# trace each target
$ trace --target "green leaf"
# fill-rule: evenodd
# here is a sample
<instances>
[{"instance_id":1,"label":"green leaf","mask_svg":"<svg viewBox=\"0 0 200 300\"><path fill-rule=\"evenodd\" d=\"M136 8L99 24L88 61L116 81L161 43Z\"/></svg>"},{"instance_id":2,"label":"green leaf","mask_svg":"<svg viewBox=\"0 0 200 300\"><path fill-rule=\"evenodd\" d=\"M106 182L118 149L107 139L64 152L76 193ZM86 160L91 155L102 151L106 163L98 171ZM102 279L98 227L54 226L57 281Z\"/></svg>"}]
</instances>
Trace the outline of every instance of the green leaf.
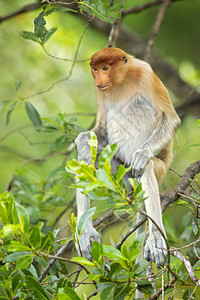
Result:
<instances>
[{"instance_id":1,"label":"green leaf","mask_svg":"<svg viewBox=\"0 0 200 300\"><path fill-rule=\"evenodd\" d=\"M48 31L47 32L44 38L43 42L46 43L50 37L54 34L57 29L57 27L54 27L52 28Z\"/></svg>"},{"instance_id":2,"label":"green leaf","mask_svg":"<svg viewBox=\"0 0 200 300\"><path fill-rule=\"evenodd\" d=\"M98 286L98 292L101 292L105 289L114 287L115 284L112 282L102 282L101 284L101 282L97 284Z\"/></svg>"},{"instance_id":3,"label":"green leaf","mask_svg":"<svg viewBox=\"0 0 200 300\"><path fill-rule=\"evenodd\" d=\"M26 102L25 107L26 105L26 110L29 118L32 122L35 127L38 127L42 125L42 122L39 114L35 107L29 102Z\"/></svg>"},{"instance_id":4,"label":"green leaf","mask_svg":"<svg viewBox=\"0 0 200 300\"><path fill-rule=\"evenodd\" d=\"M188 149L194 147L199 147L200 145L200 143L194 143L196 144L191 144L186 147L186 149Z\"/></svg>"},{"instance_id":5,"label":"green leaf","mask_svg":"<svg viewBox=\"0 0 200 300\"><path fill-rule=\"evenodd\" d=\"M188 290L186 290L182 297L183 300L188 300L188 299L192 300L196 299L196 295L192 293L194 292L193 291L190 287Z\"/></svg>"},{"instance_id":6,"label":"green leaf","mask_svg":"<svg viewBox=\"0 0 200 300\"><path fill-rule=\"evenodd\" d=\"M94 207L90 209L83 214L79 220L78 224L77 225L77 231L79 236L80 238L80 236L88 223L89 219L94 215L96 208L97 207Z\"/></svg>"},{"instance_id":7,"label":"green leaf","mask_svg":"<svg viewBox=\"0 0 200 300\"><path fill-rule=\"evenodd\" d=\"M103 245L99 243L96 241L95 241L92 243L91 252L93 259L99 263L102 268L104 264L103 259Z\"/></svg>"},{"instance_id":8,"label":"green leaf","mask_svg":"<svg viewBox=\"0 0 200 300\"><path fill-rule=\"evenodd\" d=\"M106 162L106 161L111 162L112 159L117 149L117 145L116 143L110 146L111 145L108 145L106 146L101 153L99 157L99 168L103 168Z\"/></svg>"},{"instance_id":9,"label":"green leaf","mask_svg":"<svg viewBox=\"0 0 200 300\"><path fill-rule=\"evenodd\" d=\"M152 295L154 291L152 286L148 281L148 284L145 284L145 279L141 285L140 286L140 281L136 281L137 283L137 289L141 292L145 294Z\"/></svg>"},{"instance_id":10,"label":"green leaf","mask_svg":"<svg viewBox=\"0 0 200 300\"><path fill-rule=\"evenodd\" d=\"M22 285L23 279L22 275L19 273L15 275L12 279L12 289L14 294L16 294L18 288Z\"/></svg>"},{"instance_id":11,"label":"green leaf","mask_svg":"<svg viewBox=\"0 0 200 300\"><path fill-rule=\"evenodd\" d=\"M128 288L127 284L126 283L124 284L117 284L116 288L115 286L114 295L114 299L117 300L124 300L126 296Z\"/></svg>"},{"instance_id":12,"label":"green leaf","mask_svg":"<svg viewBox=\"0 0 200 300\"><path fill-rule=\"evenodd\" d=\"M100 297L101 300L113 300L114 292L115 285L116 284L112 283L112 286L106 288L101 292Z\"/></svg>"},{"instance_id":13,"label":"green leaf","mask_svg":"<svg viewBox=\"0 0 200 300\"><path fill-rule=\"evenodd\" d=\"M94 266L94 263L93 263L85 258L81 257L74 257L70 260L76 262L77 262L83 265L87 265Z\"/></svg>"},{"instance_id":14,"label":"green leaf","mask_svg":"<svg viewBox=\"0 0 200 300\"><path fill-rule=\"evenodd\" d=\"M59 295L58 300L81 300L80 298L73 289L69 287L65 287L64 289L64 293L60 293L60 290L63 290L61 289L58 290ZM65 297L64 297L66 294L67 298ZM62 296L63 295L63 298Z\"/></svg>"},{"instance_id":15,"label":"green leaf","mask_svg":"<svg viewBox=\"0 0 200 300\"><path fill-rule=\"evenodd\" d=\"M23 231L22 224L16 224L18 225L11 224L8 224L4 225L4 226L0 232L0 236L5 237L7 237L14 234L20 234L18 235L22 234Z\"/></svg>"},{"instance_id":16,"label":"green leaf","mask_svg":"<svg viewBox=\"0 0 200 300\"><path fill-rule=\"evenodd\" d=\"M30 240L30 244L36 249L40 247L41 243L41 237L39 228L35 226L36 227L31 228Z\"/></svg>"},{"instance_id":17,"label":"green leaf","mask_svg":"<svg viewBox=\"0 0 200 300\"><path fill-rule=\"evenodd\" d=\"M132 167L131 166L128 168L126 168L122 165L120 165L117 170L116 175L116 179L118 183L122 180L124 175L130 170L131 170Z\"/></svg>"},{"instance_id":18,"label":"green leaf","mask_svg":"<svg viewBox=\"0 0 200 300\"><path fill-rule=\"evenodd\" d=\"M17 219L17 217L19 221L22 225L25 233L26 232L28 231L30 222L29 215L25 207L24 207L18 203L16 201L15 206L15 207L13 211L13 219Z\"/></svg>"},{"instance_id":19,"label":"green leaf","mask_svg":"<svg viewBox=\"0 0 200 300\"><path fill-rule=\"evenodd\" d=\"M198 260L193 266L194 271L195 270L200 267L200 260Z\"/></svg>"},{"instance_id":20,"label":"green leaf","mask_svg":"<svg viewBox=\"0 0 200 300\"><path fill-rule=\"evenodd\" d=\"M18 260L16 265L19 270L24 269L29 266L32 262L34 256L33 254L31 255L28 256L28 255L22 258L21 258Z\"/></svg>"},{"instance_id":21,"label":"green leaf","mask_svg":"<svg viewBox=\"0 0 200 300\"><path fill-rule=\"evenodd\" d=\"M196 123L199 128L200 126L200 119L198 119Z\"/></svg>"},{"instance_id":22,"label":"green leaf","mask_svg":"<svg viewBox=\"0 0 200 300\"><path fill-rule=\"evenodd\" d=\"M89 146L90 144L91 157L91 161L95 169L95 165L97 154L97 150L98 142L96 134L92 131L90 131L90 137L91 137L89 141L88 142Z\"/></svg>"},{"instance_id":23,"label":"green leaf","mask_svg":"<svg viewBox=\"0 0 200 300\"><path fill-rule=\"evenodd\" d=\"M127 258L125 258L119 250L112 246L103 245L103 251L104 255L111 259L116 260L127 260Z\"/></svg>"},{"instance_id":24,"label":"green leaf","mask_svg":"<svg viewBox=\"0 0 200 300\"><path fill-rule=\"evenodd\" d=\"M88 193L89 192L98 187L100 187L105 186L105 182L103 181L95 181L97 182L92 182L86 186L86 188L84 190L84 194Z\"/></svg>"},{"instance_id":25,"label":"green leaf","mask_svg":"<svg viewBox=\"0 0 200 300\"><path fill-rule=\"evenodd\" d=\"M46 234L47 235L43 237L41 243L41 250L45 250L49 251L53 246L55 241L55 238L52 232L50 231Z\"/></svg>"},{"instance_id":26,"label":"green leaf","mask_svg":"<svg viewBox=\"0 0 200 300\"><path fill-rule=\"evenodd\" d=\"M37 299L43 300L44 299L49 299L49 298L41 284L36 280L32 277L31 276L27 276L25 277L27 284L28 288L32 290L31 291L34 295L36 298Z\"/></svg>"},{"instance_id":27,"label":"green leaf","mask_svg":"<svg viewBox=\"0 0 200 300\"><path fill-rule=\"evenodd\" d=\"M145 231L143 232L137 236L133 242L134 243L130 246L129 250L131 251L137 248L138 249L139 249L143 246L146 235L146 232Z\"/></svg>"},{"instance_id":28,"label":"green leaf","mask_svg":"<svg viewBox=\"0 0 200 300\"><path fill-rule=\"evenodd\" d=\"M56 195L54 195L45 200L45 203L47 203L53 206L57 206L55 207L61 206L65 206L66 204L66 199L64 197L60 197Z\"/></svg>"},{"instance_id":29,"label":"green leaf","mask_svg":"<svg viewBox=\"0 0 200 300\"><path fill-rule=\"evenodd\" d=\"M10 117L15 108L15 107L18 102L19 101L15 101L11 106L8 112L7 111L6 120L6 124L8 125L10 121Z\"/></svg>"},{"instance_id":30,"label":"green leaf","mask_svg":"<svg viewBox=\"0 0 200 300\"><path fill-rule=\"evenodd\" d=\"M8 104L12 101L8 99L9 100L3 100L0 104L0 111Z\"/></svg>"},{"instance_id":31,"label":"green leaf","mask_svg":"<svg viewBox=\"0 0 200 300\"><path fill-rule=\"evenodd\" d=\"M4 262L16 262L20 259L25 259L26 257L30 257L30 252L22 251L18 252L16 252L9 255L5 258L4 257Z\"/></svg>"},{"instance_id":32,"label":"green leaf","mask_svg":"<svg viewBox=\"0 0 200 300\"><path fill-rule=\"evenodd\" d=\"M40 38L44 36L45 27L44 27L46 23L46 22L43 16L44 14L42 11L36 19L35 17L34 24L34 32L35 36L39 37Z\"/></svg>"},{"instance_id":33,"label":"green leaf","mask_svg":"<svg viewBox=\"0 0 200 300\"><path fill-rule=\"evenodd\" d=\"M25 38L23 39L31 40L38 43L42 43L41 42L37 36L35 36L35 34L31 32L23 31L20 32L21 37Z\"/></svg>"},{"instance_id":34,"label":"green leaf","mask_svg":"<svg viewBox=\"0 0 200 300\"><path fill-rule=\"evenodd\" d=\"M11 252L26 251L31 251L31 248L25 244L21 243L22 242L12 240L9 245L8 251Z\"/></svg>"},{"instance_id":35,"label":"green leaf","mask_svg":"<svg viewBox=\"0 0 200 300\"><path fill-rule=\"evenodd\" d=\"M80 162L80 164L77 160L73 159L73 160L67 162L67 164L65 170L70 173L77 173L78 175L77 177L81 179L92 180L90 181L95 181L96 179L94 175L94 169L93 165L89 165L83 161Z\"/></svg>"},{"instance_id":36,"label":"green leaf","mask_svg":"<svg viewBox=\"0 0 200 300\"><path fill-rule=\"evenodd\" d=\"M134 269L134 273L138 275L144 271L145 270L146 270L149 265L150 264L146 261L142 261L138 262L136 265L135 263Z\"/></svg>"},{"instance_id":37,"label":"green leaf","mask_svg":"<svg viewBox=\"0 0 200 300\"><path fill-rule=\"evenodd\" d=\"M53 147L57 150L62 149L64 146L65 148L69 139L69 136L66 134L63 135L57 138L53 144Z\"/></svg>"}]
</instances>

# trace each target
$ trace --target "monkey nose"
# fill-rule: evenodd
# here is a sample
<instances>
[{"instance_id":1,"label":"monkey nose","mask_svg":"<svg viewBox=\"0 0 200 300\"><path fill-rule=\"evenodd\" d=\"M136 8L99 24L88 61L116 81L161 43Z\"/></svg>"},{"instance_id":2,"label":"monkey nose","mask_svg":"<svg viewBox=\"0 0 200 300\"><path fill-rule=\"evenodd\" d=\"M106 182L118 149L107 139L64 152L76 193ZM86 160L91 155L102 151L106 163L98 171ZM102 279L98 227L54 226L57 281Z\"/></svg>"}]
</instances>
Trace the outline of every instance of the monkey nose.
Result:
<instances>
[{"instance_id":1,"label":"monkey nose","mask_svg":"<svg viewBox=\"0 0 200 300\"><path fill-rule=\"evenodd\" d=\"M102 87L102 84L97 82L96 84L95 82L95 87L100 88Z\"/></svg>"}]
</instances>

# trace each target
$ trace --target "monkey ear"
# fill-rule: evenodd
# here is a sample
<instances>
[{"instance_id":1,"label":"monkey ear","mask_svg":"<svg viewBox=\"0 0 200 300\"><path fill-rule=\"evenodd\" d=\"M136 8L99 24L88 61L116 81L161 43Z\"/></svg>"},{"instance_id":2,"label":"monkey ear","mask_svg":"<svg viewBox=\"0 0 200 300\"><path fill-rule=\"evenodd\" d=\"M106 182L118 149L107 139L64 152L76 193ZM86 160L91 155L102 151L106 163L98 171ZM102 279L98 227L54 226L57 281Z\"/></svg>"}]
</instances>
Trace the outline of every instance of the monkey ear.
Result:
<instances>
[{"instance_id":1,"label":"monkey ear","mask_svg":"<svg viewBox=\"0 0 200 300\"><path fill-rule=\"evenodd\" d=\"M121 56L121 60L125 62L126 63L128 61L126 57L127 56Z\"/></svg>"}]
</instances>

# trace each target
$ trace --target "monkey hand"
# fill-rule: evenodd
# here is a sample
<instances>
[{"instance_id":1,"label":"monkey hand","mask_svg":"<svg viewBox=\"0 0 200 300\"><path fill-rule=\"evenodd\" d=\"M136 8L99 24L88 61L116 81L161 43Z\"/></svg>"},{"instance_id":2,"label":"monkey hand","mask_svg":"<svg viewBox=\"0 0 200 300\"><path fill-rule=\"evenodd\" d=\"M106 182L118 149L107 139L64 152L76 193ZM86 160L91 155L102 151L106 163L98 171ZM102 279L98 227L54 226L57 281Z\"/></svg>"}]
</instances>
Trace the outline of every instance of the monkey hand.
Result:
<instances>
[{"instance_id":1,"label":"monkey hand","mask_svg":"<svg viewBox=\"0 0 200 300\"><path fill-rule=\"evenodd\" d=\"M151 233L150 233L145 246L144 251L144 255L146 260L148 261L152 260L156 265L158 267L163 266L164 264L165 257L167 257L167 253L166 249L167 249L165 240L164 239L162 235L158 229L153 229L155 230Z\"/></svg>"},{"instance_id":2,"label":"monkey hand","mask_svg":"<svg viewBox=\"0 0 200 300\"><path fill-rule=\"evenodd\" d=\"M90 132L88 131L86 132L81 132L75 140L75 144L77 145L78 155L79 157L79 161L83 160L87 162L90 162L91 160L91 156L90 147L88 143L88 142L90 139Z\"/></svg>"},{"instance_id":3,"label":"monkey hand","mask_svg":"<svg viewBox=\"0 0 200 300\"><path fill-rule=\"evenodd\" d=\"M100 236L99 234L91 224L88 224L88 225L83 231L79 239L76 235L76 237L77 241L76 246L77 251L79 256L81 256L89 260L92 260L91 251L91 245L93 241L96 241L100 243Z\"/></svg>"},{"instance_id":4,"label":"monkey hand","mask_svg":"<svg viewBox=\"0 0 200 300\"><path fill-rule=\"evenodd\" d=\"M142 176L145 167L148 161L154 156L152 152L148 149L143 148L138 150L133 154L131 165L132 165L132 173L135 178Z\"/></svg>"}]
</instances>

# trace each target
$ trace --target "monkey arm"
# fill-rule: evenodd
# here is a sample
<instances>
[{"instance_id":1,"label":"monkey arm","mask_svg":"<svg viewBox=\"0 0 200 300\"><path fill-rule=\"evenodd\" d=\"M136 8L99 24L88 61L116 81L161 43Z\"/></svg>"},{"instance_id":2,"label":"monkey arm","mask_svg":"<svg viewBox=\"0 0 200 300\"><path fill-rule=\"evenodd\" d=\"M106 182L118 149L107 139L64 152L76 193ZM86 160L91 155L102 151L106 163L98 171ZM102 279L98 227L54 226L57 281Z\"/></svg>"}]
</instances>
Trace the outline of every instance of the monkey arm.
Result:
<instances>
[{"instance_id":1,"label":"monkey arm","mask_svg":"<svg viewBox=\"0 0 200 300\"><path fill-rule=\"evenodd\" d=\"M137 150L133 155L132 160L132 172L134 177L138 177L142 175L144 171L144 169L148 161L158 153L173 137L173 136L177 129L180 124L180 120L178 116L176 115L175 111L173 111L173 115L169 115L169 114L163 112L160 119L159 120L156 127L147 141L142 145L141 149Z\"/></svg>"},{"instance_id":2,"label":"monkey arm","mask_svg":"<svg viewBox=\"0 0 200 300\"><path fill-rule=\"evenodd\" d=\"M92 223L92 218L90 218L87 225L82 233L80 237L76 235L77 242L76 246L78 254L88 259L91 259L91 245L92 241L96 240L96 241L100 242L100 237L97 231L93 228ZM91 164L91 154L90 147L88 143L90 139L90 131L84 132L79 134L75 141L77 146L78 156L78 160L80 161L84 160L86 163ZM90 207L90 200L82 193L82 189L77 189L76 195L77 205L77 221L78 223L81 217ZM98 142L98 146L97 153L101 152L104 146L107 141L106 134L105 135L106 130L104 130L102 126L96 126L93 130L97 136Z\"/></svg>"},{"instance_id":3,"label":"monkey arm","mask_svg":"<svg viewBox=\"0 0 200 300\"><path fill-rule=\"evenodd\" d=\"M163 235L166 237L166 235L162 221L162 214L161 209L159 192L158 185L154 172L154 163L151 159L147 164L145 168L144 172L141 178L142 187L145 193L144 196L146 197L145 204L146 211L148 216L155 221L156 225L149 219L149 233L144 250L144 255L146 260L151 260L156 263L157 267L164 265L164 257L167 256L165 239L164 239ZM163 236L160 232L157 226L162 230Z\"/></svg>"}]
</instances>

